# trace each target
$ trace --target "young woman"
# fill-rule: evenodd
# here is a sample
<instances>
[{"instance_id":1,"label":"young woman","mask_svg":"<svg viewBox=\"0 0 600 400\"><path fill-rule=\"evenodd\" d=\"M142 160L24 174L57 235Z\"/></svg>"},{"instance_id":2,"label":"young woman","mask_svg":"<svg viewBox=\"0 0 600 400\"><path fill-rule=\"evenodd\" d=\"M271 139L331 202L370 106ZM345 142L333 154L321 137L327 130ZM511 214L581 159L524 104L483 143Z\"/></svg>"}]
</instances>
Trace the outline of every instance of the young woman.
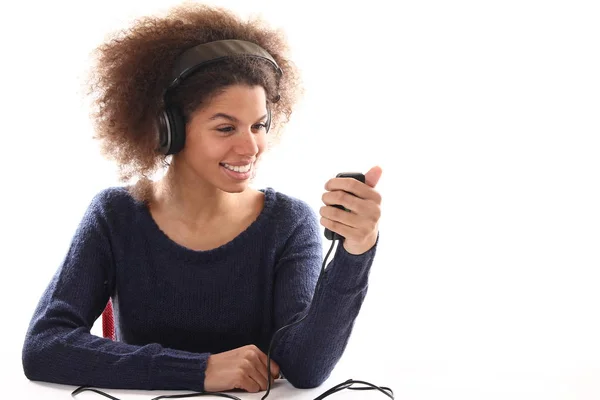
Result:
<instances>
[{"instance_id":1,"label":"young woman","mask_svg":"<svg viewBox=\"0 0 600 400\"><path fill-rule=\"evenodd\" d=\"M297 72L286 56L286 46L281 34L259 21L245 21L220 8L187 5L173 9L167 16L143 18L98 49L98 61L91 87L95 100L96 131L105 155L118 163L123 181L138 177L135 184L104 189L94 197L73 238L70 248L36 308L23 346L23 367L28 379L75 385L132 389L184 389L202 391L222 391L236 388L254 392L267 389L267 380L283 376L297 388L318 387L329 375L341 357L364 298L378 238L381 196L374 188L382 172L377 166L366 173L366 184L350 178L334 178L326 183L320 220L305 202L268 188L255 191L248 186L270 137L280 131L292 112L298 90ZM322 266L322 232L322 226L344 236L315 294L315 285ZM97 337L89 331L110 300L114 306L116 340ZM266 354L273 332L303 316L313 301L306 319L283 332L274 346L268 378ZM158 180L148 178L162 168L165 173ZM350 212L338 209L336 204L345 206Z\"/></svg>"}]
</instances>

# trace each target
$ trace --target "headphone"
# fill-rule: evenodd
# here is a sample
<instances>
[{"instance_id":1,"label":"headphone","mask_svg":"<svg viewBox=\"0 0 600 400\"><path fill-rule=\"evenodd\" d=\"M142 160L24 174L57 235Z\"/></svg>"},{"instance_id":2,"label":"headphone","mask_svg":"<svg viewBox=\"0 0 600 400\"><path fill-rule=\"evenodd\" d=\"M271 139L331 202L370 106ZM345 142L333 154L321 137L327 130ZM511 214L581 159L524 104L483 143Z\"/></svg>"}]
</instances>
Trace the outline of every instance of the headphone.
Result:
<instances>
[{"instance_id":1,"label":"headphone","mask_svg":"<svg viewBox=\"0 0 600 400\"><path fill-rule=\"evenodd\" d=\"M174 154L183 149L185 142L185 120L180 110L176 107L169 105L166 99L167 93L178 85L187 77L203 66L235 56L244 55L268 61L275 69L278 81L282 74L282 70L270 54L261 47L254 43L240 40L219 40L195 46L185 51L175 62L170 81L165 93L165 106L158 118L158 126L159 146L157 150L164 155ZM271 123L271 111L267 106L267 113L266 130L269 131ZM277 95L275 102L280 99Z\"/></svg>"}]
</instances>

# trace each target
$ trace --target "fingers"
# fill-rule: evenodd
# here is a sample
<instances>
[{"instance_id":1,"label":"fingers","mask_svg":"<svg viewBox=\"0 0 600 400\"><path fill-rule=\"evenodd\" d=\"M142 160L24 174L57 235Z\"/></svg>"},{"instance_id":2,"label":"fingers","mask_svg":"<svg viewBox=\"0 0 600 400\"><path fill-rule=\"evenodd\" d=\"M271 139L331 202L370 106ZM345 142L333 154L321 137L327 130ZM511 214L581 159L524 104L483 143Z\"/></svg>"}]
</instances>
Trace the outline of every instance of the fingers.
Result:
<instances>
[{"instance_id":1,"label":"fingers","mask_svg":"<svg viewBox=\"0 0 600 400\"><path fill-rule=\"evenodd\" d=\"M350 194L339 191L327 192L322 195L322 200L327 206L321 208L320 211L321 216L354 227L359 227L361 218L370 221L375 222L379 220L381 213L381 209L379 205L373 202L357 198ZM352 212L341 210L332 206L339 204Z\"/></svg>"},{"instance_id":2,"label":"fingers","mask_svg":"<svg viewBox=\"0 0 600 400\"><path fill-rule=\"evenodd\" d=\"M340 191L346 191L361 199L374 201L377 204L381 204L381 196L375 189L364 183L352 178L332 178L326 182L325 187L326 190L331 192Z\"/></svg>"},{"instance_id":3,"label":"fingers","mask_svg":"<svg viewBox=\"0 0 600 400\"><path fill-rule=\"evenodd\" d=\"M324 206L320 208L320 214L321 216L320 223L326 228L341 235L347 239L360 241L378 229L378 222L380 218L381 211L379 206L372 203L365 205L361 205L350 212L331 206ZM352 204L346 204L345 207L350 208ZM331 201L325 196L324 201Z\"/></svg>"},{"instance_id":4,"label":"fingers","mask_svg":"<svg viewBox=\"0 0 600 400\"><path fill-rule=\"evenodd\" d=\"M247 361L245 368L246 373L251 379L254 382L258 385L259 390L266 390L268 384L267 355L264 353L254 345L249 345L246 350L245 358ZM272 360L270 360L271 368L271 375L270 379L271 383L279 376L279 366ZM252 382L249 381L249 385L253 386Z\"/></svg>"},{"instance_id":5,"label":"fingers","mask_svg":"<svg viewBox=\"0 0 600 400\"><path fill-rule=\"evenodd\" d=\"M270 362L271 366L271 373L274 379L278 379L280 376L280 368L278 364L274 361L271 358Z\"/></svg>"},{"instance_id":6,"label":"fingers","mask_svg":"<svg viewBox=\"0 0 600 400\"><path fill-rule=\"evenodd\" d=\"M267 385L266 370L264 370L262 363L255 358L255 362L251 362L246 369L246 374L250 379L256 383L256 391L263 391L267 389Z\"/></svg>"},{"instance_id":7,"label":"fingers","mask_svg":"<svg viewBox=\"0 0 600 400\"><path fill-rule=\"evenodd\" d=\"M380 166L376 166L372 168L365 174L365 181L367 185L374 188L377 184L381 177L383 172L381 167Z\"/></svg>"},{"instance_id":8,"label":"fingers","mask_svg":"<svg viewBox=\"0 0 600 400\"><path fill-rule=\"evenodd\" d=\"M238 383L234 387L234 389L240 389L249 392L255 393L261 390L259 384L250 376L247 373L244 369L240 369L238 373L239 379Z\"/></svg>"},{"instance_id":9,"label":"fingers","mask_svg":"<svg viewBox=\"0 0 600 400\"><path fill-rule=\"evenodd\" d=\"M273 382L279 375L280 369L276 362L271 360L271 372L272 376L268 377L267 364L267 356L258 348L254 345L250 345L210 356L207 363L204 385L206 390L210 392L216 392L233 389L241 389L251 392L263 391L267 389L269 382Z\"/></svg>"},{"instance_id":10,"label":"fingers","mask_svg":"<svg viewBox=\"0 0 600 400\"><path fill-rule=\"evenodd\" d=\"M280 370L279 367L275 361L271 359L270 361L271 367L270 371L273 378L276 379L279 377ZM267 355L264 353L259 349L257 349L260 360L262 363L265 369L266 372L267 370Z\"/></svg>"}]
</instances>

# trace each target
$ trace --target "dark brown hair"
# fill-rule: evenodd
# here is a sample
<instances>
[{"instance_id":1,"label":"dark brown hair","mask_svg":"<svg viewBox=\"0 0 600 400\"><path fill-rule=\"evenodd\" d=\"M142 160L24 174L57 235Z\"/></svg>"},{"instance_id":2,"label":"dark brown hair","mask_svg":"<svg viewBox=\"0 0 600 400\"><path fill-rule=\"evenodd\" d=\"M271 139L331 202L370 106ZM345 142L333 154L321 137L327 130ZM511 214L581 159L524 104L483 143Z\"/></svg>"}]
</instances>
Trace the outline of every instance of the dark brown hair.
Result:
<instances>
[{"instance_id":1,"label":"dark brown hair","mask_svg":"<svg viewBox=\"0 0 600 400\"><path fill-rule=\"evenodd\" d=\"M279 101L269 104L272 114L272 128L269 135L277 137L283 125L288 121L301 90L297 71L291 61L286 58L287 48L282 32L269 28L259 17L244 21L231 12L222 8L187 3L171 9L162 17L154 16L138 19L128 28L118 32L95 50L96 61L89 80L89 93L92 97L92 118L95 130L95 138L100 141L102 154L116 162L119 169L119 180L125 181L135 178L147 178L159 168L165 157L156 151L157 145L156 121L164 105L164 96L175 60L185 50L196 45L217 40L236 39L256 43L270 53L284 73L277 84L276 75L272 66L264 61L246 57L236 57L204 67L201 72L190 76L169 93L169 103L179 107L186 117L213 96L229 85L239 83L262 86L266 91L268 102L279 95Z\"/></svg>"}]
</instances>

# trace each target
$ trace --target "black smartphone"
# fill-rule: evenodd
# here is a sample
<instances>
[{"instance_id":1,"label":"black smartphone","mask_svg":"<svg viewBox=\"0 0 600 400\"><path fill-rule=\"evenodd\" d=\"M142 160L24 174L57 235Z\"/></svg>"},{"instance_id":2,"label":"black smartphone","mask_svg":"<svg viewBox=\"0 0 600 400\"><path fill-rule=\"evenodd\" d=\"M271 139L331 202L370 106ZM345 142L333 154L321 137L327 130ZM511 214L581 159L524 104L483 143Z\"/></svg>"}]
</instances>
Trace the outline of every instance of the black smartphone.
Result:
<instances>
[{"instance_id":1,"label":"black smartphone","mask_svg":"<svg viewBox=\"0 0 600 400\"><path fill-rule=\"evenodd\" d=\"M365 178L364 174L360 173L352 172L346 172L342 173L338 173L335 178L352 178L357 180L365 184ZM329 240L340 240L345 238L337 233L333 232L327 228L325 228L324 235ZM337 205L331 205L342 210L348 211L344 206L335 204Z\"/></svg>"}]
</instances>

